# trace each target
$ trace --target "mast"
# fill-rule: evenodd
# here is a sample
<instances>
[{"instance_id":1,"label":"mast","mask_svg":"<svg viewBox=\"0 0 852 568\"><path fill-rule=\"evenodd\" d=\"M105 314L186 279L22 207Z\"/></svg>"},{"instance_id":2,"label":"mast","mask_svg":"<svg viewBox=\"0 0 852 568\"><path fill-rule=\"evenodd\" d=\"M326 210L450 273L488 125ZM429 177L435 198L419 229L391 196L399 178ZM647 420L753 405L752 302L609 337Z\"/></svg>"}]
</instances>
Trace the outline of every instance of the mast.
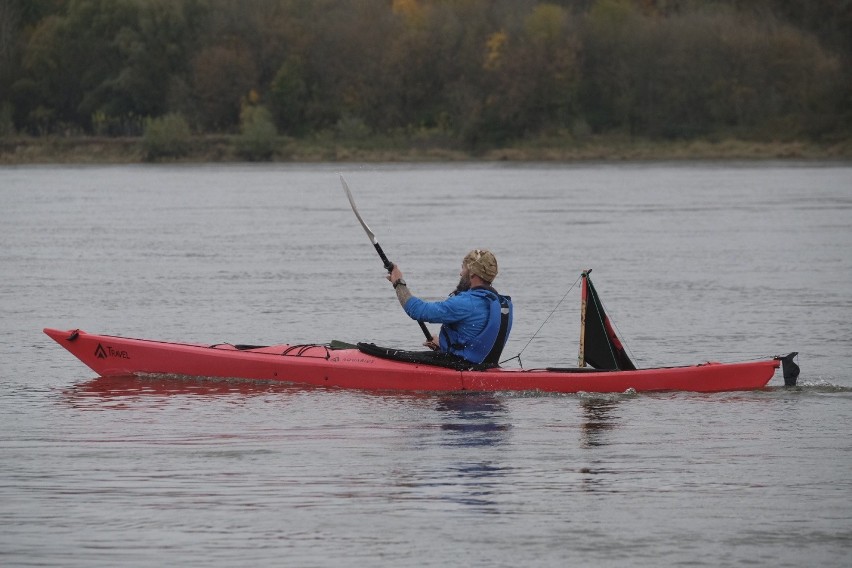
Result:
<instances>
[{"instance_id":1,"label":"mast","mask_svg":"<svg viewBox=\"0 0 852 568\"><path fill-rule=\"evenodd\" d=\"M591 270L590 269L581 273L582 280L581 289L580 331L578 365L580 367L586 367L585 354L585 332L586 322L587 302L588 298L587 291L587 277Z\"/></svg>"}]
</instances>

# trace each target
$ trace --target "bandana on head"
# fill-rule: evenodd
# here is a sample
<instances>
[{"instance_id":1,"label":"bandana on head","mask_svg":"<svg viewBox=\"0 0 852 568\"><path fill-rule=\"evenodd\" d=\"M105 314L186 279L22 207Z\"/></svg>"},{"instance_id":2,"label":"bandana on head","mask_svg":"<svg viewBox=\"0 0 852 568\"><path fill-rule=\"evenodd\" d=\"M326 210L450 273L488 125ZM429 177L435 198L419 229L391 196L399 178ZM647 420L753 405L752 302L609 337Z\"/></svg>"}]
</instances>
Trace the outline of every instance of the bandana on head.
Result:
<instances>
[{"instance_id":1,"label":"bandana on head","mask_svg":"<svg viewBox=\"0 0 852 568\"><path fill-rule=\"evenodd\" d=\"M487 282L492 282L498 273L498 268L495 256L488 249L474 249L465 256L463 263L471 273L478 276Z\"/></svg>"}]
</instances>

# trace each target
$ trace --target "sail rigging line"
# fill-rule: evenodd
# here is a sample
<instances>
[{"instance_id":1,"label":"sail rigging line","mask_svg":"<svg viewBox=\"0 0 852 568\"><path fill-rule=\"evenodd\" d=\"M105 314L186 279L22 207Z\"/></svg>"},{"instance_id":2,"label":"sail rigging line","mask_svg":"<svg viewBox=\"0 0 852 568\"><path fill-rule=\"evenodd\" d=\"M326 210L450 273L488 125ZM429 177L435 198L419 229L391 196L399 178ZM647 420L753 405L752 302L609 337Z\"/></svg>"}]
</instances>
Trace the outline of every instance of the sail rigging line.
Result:
<instances>
[{"instance_id":1,"label":"sail rigging line","mask_svg":"<svg viewBox=\"0 0 852 568\"><path fill-rule=\"evenodd\" d=\"M634 363L639 361L625 339L625 337L622 333L620 329L614 319L610 318L610 324L614 327L618 337L623 347L628 353L630 358ZM602 299L601 301L602 305L603 303Z\"/></svg>"},{"instance_id":2,"label":"sail rigging line","mask_svg":"<svg viewBox=\"0 0 852 568\"><path fill-rule=\"evenodd\" d=\"M582 277L582 273L574 282L570 288L566 292L559 301L554 308L548 315L543 322L521 350L518 354L498 363L501 365L506 362L517 359L520 367L523 368L521 359L521 355L536 337L538 334L557 310Z\"/></svg>"}]
</instances>

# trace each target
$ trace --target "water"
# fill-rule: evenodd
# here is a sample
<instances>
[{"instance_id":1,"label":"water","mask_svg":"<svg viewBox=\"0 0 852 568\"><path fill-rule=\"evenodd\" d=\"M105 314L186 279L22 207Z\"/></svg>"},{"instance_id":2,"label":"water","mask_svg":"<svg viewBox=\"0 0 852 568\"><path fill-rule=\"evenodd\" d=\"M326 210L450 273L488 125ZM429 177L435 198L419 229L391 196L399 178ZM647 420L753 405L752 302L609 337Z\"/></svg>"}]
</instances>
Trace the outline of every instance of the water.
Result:
<instances>
[{"instance_id":1,"label":"water","mask_svg":"<svg viewBox=\"0 0 852 568\"><path fill-rule=\"evenodd\" d=\"M0 560L3 566L351 566L661 566L848 566L852 547L852 363L852 168L845 164L769 163L636 165L226 166L8 167L0 169ZM802 373L798 389L783 389L780 373L763 392L712 394L677 393L550 396L532 393L446 395L349 392L278 384L162 378L99 379L39 331L46 326L177 341L266 343L359 340L413 348L421 341L419 328L402 314L375 254L348 207L335 172L344 171L364 216L417 295L440 298L456 283L460 258L472 247L490 247L501 262L496 287L515 299L516 321L506 355L520 353L524 367L573 364L579 326L577 276L586 267L639 366L751 359L798 350Z\"/></svg>"}]
</instances>

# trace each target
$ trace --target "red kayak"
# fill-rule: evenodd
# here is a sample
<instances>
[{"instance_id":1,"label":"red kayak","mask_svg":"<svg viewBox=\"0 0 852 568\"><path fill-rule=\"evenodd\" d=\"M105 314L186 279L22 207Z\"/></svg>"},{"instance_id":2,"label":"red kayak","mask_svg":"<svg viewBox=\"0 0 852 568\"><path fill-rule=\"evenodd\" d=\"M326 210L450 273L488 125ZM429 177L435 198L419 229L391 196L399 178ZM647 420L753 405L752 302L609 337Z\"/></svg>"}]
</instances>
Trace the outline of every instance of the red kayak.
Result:
<instances>
[{"instance_id":1,"label":"red kayak","mask_svg":"<svg viewBox=\"0 0 852 568\"><path fill-rule=\"evenodd\" d=\"M727 364L707 363L693 366L634 370L550 369L515 369L459 370L418 363L393 360L366 353L357 348L336 349L325 345L283 345L255 348L241 348L231 345L205 345L174 343L91 334L77 330L44 329L47 334L102 377L147 374L250 379L368 390L443 391L538 391L572 393L578 392L669 391L675 390L707 392L756 389L765 387L781 363L779 359Z\"/></svg>"},{"instance_id":2,"label":"red kayak","mask_svg":"<svg viewBox=\"0 0 852 568\"><path fill-rule=\"evenodd\" d=\"M155 374L178 376L246 379L354 389L410 391L535 391L569 393L583 392L666 391L686 391L709 392L759 389L765 387L783 361L785 384L794 384L799 369L791 359L797 354L741 363L706 363L690 366L636 369L614 332L588 276L583 273L580 366L573 368L515 369L498 367L481 368L456 360L442 363L412 352L381 348L371 344L345 345L326 344L306 345L245 346L226 344L190 344L90 334L80 330L44 329L45 333L102 377Z\"/></svg>"}]
</instances>

